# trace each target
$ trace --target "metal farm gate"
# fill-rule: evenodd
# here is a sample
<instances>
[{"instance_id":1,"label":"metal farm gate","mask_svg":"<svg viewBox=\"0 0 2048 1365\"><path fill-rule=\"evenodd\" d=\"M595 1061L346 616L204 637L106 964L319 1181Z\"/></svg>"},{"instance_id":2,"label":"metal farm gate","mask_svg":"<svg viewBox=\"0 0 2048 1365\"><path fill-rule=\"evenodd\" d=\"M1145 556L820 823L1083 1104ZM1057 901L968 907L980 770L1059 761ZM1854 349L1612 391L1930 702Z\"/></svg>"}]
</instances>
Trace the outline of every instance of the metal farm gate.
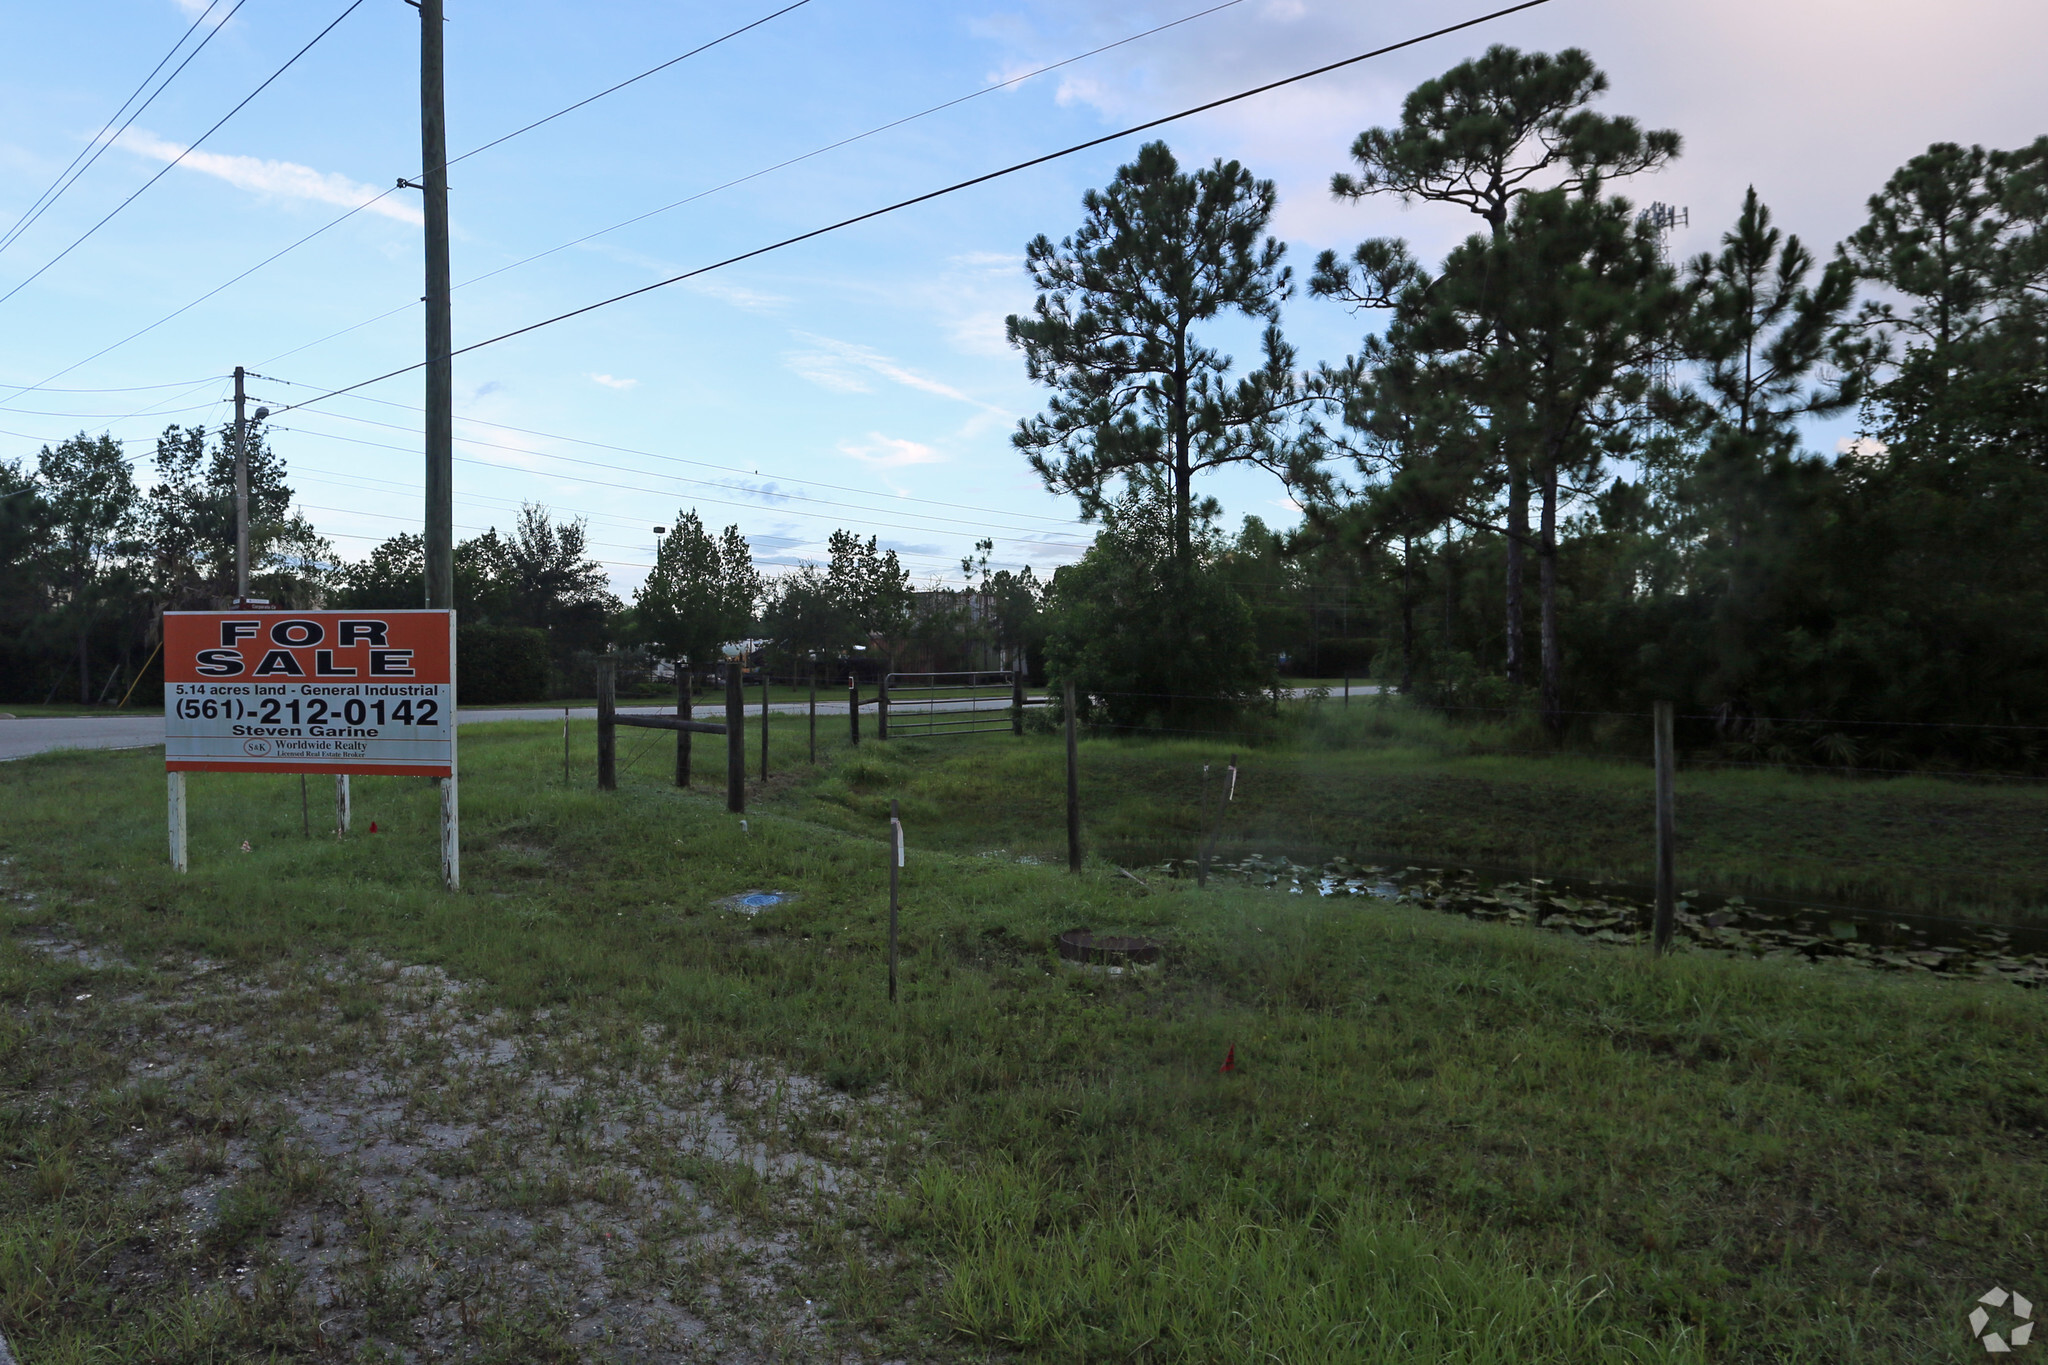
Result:
<instances>
[{"instance_id":1,"label":"metal farm gate","mask_svg":"<svg viewBox=\"0 0 2048 1365\"><path fill-rule=\"evenodd\" d=\"M1005 671L937 673L891 673L884 678L876 703L879 738L954 735L1007 732L1022 735L1025 700L1021 673Z\"/></svg>"}]
</instances>

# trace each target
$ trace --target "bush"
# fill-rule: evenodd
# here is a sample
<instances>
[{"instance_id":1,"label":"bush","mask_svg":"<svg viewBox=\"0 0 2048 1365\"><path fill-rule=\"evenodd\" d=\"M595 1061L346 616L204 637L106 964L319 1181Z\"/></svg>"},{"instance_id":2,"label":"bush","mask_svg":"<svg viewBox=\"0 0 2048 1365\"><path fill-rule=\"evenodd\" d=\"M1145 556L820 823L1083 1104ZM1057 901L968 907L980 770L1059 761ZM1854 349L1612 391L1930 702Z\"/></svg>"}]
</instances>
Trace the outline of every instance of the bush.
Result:
<instances>
[{"instance_id":1,"label":"bush","mask_svg":"<svg viewBox=\"0 0 2048 1365\"><path fill-rule=\"evenodd\" d=\"M1091 701L1083 710L1115 727L1207 728L1232 720L1244 703L1261 693L1269 674L1258 649L1253 614L1219 563L1220 540L1205 528L1195 545L1195 563L1184 568L1173 563L1171 517L1166 505L1132 497L1104 509L1104 528L1082 560L1055 572L1048 609L1047 668L1052 684L1071 678Z\"/></svg>"},{"instance_id":2,"label":"bush","mask_svg":"<svg viewBox=\"0 0 2048 1365\"><path fill-rule=\"evenodd\" d=\"M480 626L458 625L457 700L461 706L545 700L548 692L549 654L547 635L541 630L527 627Z\"/></svg>"}]
</instances>

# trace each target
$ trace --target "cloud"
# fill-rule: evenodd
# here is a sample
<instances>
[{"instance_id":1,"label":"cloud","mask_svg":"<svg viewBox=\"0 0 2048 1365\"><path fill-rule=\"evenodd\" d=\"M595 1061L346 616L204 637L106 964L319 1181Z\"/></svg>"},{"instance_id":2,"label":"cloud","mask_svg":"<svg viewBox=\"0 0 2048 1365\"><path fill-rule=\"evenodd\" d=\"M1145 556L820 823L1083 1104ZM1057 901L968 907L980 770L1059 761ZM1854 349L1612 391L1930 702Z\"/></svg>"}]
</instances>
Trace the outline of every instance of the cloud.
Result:
<instances>
[{"instance_id":1,"label":"cloud","mask_svg":"<svg viewBox=\"0 0 2048 1365\"><path fill-rule=\"evenodd\" d=\"M956 350L966 354L993 356L1009 355L1013 349L1009 343L1006 324L1009 312L999 309L984 309L953 320L946 327L947 339Z\"/></svg>"},{"instance_id":2,"label":"cloud","mask_svg":"<svg viewBox=\"0 0 2048 1365\"><path fill-rule=\"evenodd\" d=\"M874 391L873 386L860 376L848 370L837 357L828 354L810 353L794 353L785 358L785 366L800 377L829 390L841 393L870 393Z\"/></svg>"},{"instance_id":3,"label":"cloud","mask_svg":"<svg viewBox=\"0 0 2048 1365\"><path fill-rule=\"evenodd\" d=\"M790 354L784 362L798 375L837 392L873 392L865 375L873 375L908 388L1008 416L1005 412L937 379L908 368L872 348L799 331L792 335L818 349Z\"/></svg>"},{"instance_id":4,"label":"cloud","mask_svg":"<svg viewBox=\"0 0 2048 1365\"><path fill-rule=\"evenodd\" d=\"M840 444L842 453L878 469L892 469L915 465L942 463L947 458L934 448L907 439L893 438L870 432L871 445Z\"/></svg>"},{"instance_id":5,"label":"cloud","mask_svg":"<svg viewBox=\"0 0 2048 1365\"><path fill-rule=\"evenodd\" d=\"M185 146L130 127L115 140L115 145L140 156L166 162L179 161L180 167L215 177L239 188L258 193L356 208L417 226L424 222L419 209L396 197L378 198L382 192L334 172L324 173L296 163L189 150Z\"/></svg>"},{"instance_id":6,"label":"cloud","mask_svg":"<svg viewBox=\"0 0 2048 1365\"><path fill-rule=\"evenodd\" d=\"M640 381L632 378L620 378L604 373L591 373L587 376L594 382L602 386L615 390L624 391L637 387Z\"/></svg>"},{"instance_id":7,"label":"cloud","mask_svg":"<svg viewBox=\"0 0 2048 1365\"><path fill-rule=\"evenodd\" d=\"M753 483L743 479L728 479L719 481L720 486L770 505L779 505L790 502L792 495L783 491L779 482Z\"/></svg>"},{"instance_id":8,"label":"cloud","mask_svg":"<svg viewBox=\"0 0 2048 1365\"><path fill-rule=\"evenodd\" d=\"M717 299L730 305L751 312L769 312L781 310L792 301L787 296L720 282L699 279L686 282L686 287L695 292Z\"/></svg>"},{"instance_id":9,"label":"cloud","mask_svg":"<svg viewBox=\"0 0 2048 1365\"><path fill-rule=\"evenodd\" d=\"M699 278L682 282L682 286L690 291L750 312L774 312L786 307L792 300L786 296L730 283ZM605 241L587 241L576 244L578 250L602 256L650 274L666 278L680 274L687 268L680 263Z\"/></svg>"},{"instance_id":10,"label":"cloud","mask_svg":"<svg viewBox=\"0 0 2048 1365\"><path fill-rule=\"evenodd\" d=\"M1888 453L1888 445L1876 437L1865 436L1847 437L1838 440L1836 448L1840 460L1855 460L1875 463Z\"/></svg>"},{"instance_id":11,"label":"cloud","mask_svg":"<svg viewBox=\"0 0 2048 1365\"><path fill-rule=\"evenodd\" d=\"M957 430L956 437L962 440L974 440L991 431L1005 429L1011 420L1008 414L985 411L970 416Z\"/></svg>"}]
</instances>

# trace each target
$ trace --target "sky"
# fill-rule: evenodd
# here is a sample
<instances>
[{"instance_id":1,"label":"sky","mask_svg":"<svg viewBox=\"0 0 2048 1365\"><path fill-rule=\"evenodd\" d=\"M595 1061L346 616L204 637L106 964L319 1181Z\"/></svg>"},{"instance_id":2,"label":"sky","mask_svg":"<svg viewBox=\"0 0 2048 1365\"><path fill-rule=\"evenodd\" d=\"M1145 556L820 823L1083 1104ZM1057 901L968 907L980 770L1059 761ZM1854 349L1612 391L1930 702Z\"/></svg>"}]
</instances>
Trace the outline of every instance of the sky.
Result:
<instances>
[{"instance_id":1,"label":"sky","mask_svg":"<svg viewBox=\"0 0 2048 1365\"><path fill-rule=\"evenodd\" d=\"M1069 500L1047 493L1008 438L1045 400L1004 338L1003 317L1032 306L1023 243L1078 227L1081 196L1133 157L1143 138L1127 138L473 351L455 361L457 536L509 525L526 500L587 521L593 552L628 599L653 559L656 527L692 508L713 529L736 523L769 569L819 557L836 527L879 537L924 584L960 580L959 560L987 536L993 565L1051 570L1078 557L1092 535ZM0 305L0 460L20 460L78 430L122 439L146 487L155 438L168 425L227 421L233 366L249 368L252 402L279 408L416 363L423 350L418 192L386 188L419 172L418 10L392 0L109 0L43 7L10 0L0 70L0 234L7 233L188 30L200 52L0 257L4 295L161 173L133 202ZM809 0L743 34L450 167L455 341L462 346L922 192L1489 11L1494 5L1318 0L952 0ZM1828 255L1893 169L1937 140L2013 148L2048 132L2038 61L2048 44L2048 7L2035 0L1731 0L1689 7L1652 0L1552 0L1548 4L1159 129L1185 167L1233 157L1279 187L1274 229L1299 277L1321 250L1399 234L1432 262L1477 224L1452 207L1333 200L1327 187L1361 129L1394 122L1406 91L1497 41L1532 51L1584 47L1611 78L1601 109L1683 134L1683 157L1622 191L1689 210L1670 242L1677 258L1714 248L1753 183L1782 226ZM788 4L446 0L448 144L457 157ZM422 375L417 370L279 415L271 432L306 514L347 560L420 523ZM1283 320L1305 363L1342 359L1374 322L1298 292ZM1233 469L1206 479L1227 515L1290 525L1295 511L1270 475ZM345 18L172 169L164 168L346 10ZM201 302L194 301L353 208L341 223ZM1244 363L1257 356L1249 326L1215 334ZM1853 424L1810 433L1829 449Z\"/></svg>"}]
</instances>

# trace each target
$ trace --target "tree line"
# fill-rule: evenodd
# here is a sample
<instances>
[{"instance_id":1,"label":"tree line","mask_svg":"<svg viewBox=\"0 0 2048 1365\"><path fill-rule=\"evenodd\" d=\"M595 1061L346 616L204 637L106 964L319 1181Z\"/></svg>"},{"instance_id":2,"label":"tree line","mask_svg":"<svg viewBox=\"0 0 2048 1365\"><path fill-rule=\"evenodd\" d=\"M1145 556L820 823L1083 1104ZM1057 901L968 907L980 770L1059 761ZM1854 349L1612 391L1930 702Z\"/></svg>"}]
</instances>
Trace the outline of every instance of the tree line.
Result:
<instances>
[{"instance_id":1,"label":"tree line","mask_svg":"<svg viewBox=\"0 0 2048 1365\"><path fill-rule=\"evenodd\" d=\"M1711 252L1669 261L1662 205L1645 210L1618 189L1681 155L1681 135L1594 109L1608 82L1585 52L1527 53L1497 46L1411 91L1396 125L1361 132L1330 188L1343 201L1392 198L1478 219L1478 228L1431 265L1393 236L1316 258L1305 292L1371 319L1355 355L1305 367L1282 334L1279 304L1297 291L1283 245L1267 234L1275 190L1232 160L1184 171L1158 142L1084 199L1082 226L1056 244L1041 234L1025 250L1039 299L1008 331L1049 400L1012 438L1049 490L1071 494L1102 529L1084 560L1053 578L1048 656L1121 725L1170 724L1243 703L1272 675L1277 638L1315 660L1335 602L1364 628L1338 652L1424 700L1460 711L1531 714L1559 738L1669 698L1691 717L1692 738L1780 761L2037 763L2048 694L2048 232L2048 137L2010 152L1935 143L1869 197L1867 221L1825 257L1783 228L1751 188ZM1228 537L1194 476L1235 463L1269 469L1305 511L1301 526L1278 539L1255 523ZM1240 374L1211 339L1221 321L1258 328L1260 357ZM1853 413L1859 434L1836 453L1803 449L1803 423Z\"/></svg>"},{"instance_id":2,"label":"tree line","mask_svg":"<svg viewBox=\"0 0 2048 1365\"><path fill-rule=\"evenodd\" d=\"M916 593L896 553L843 529L830 534L826 561L764 576L735 525L713 535L688 508L665 530L652 571L629 603L612 593L608 571L590 554L587 525L528 503L504 534L495 527L458 543L454 554L462 700L472 703L589 695L594 656L624 650L627 679L647 682L654 660L677 660L709 682L731 646L752 645L749 657L787 673L887 666L893 660L971 668L976 658L1023 658L1042 592L1031 571L989 570L986 543L961 567L969 586L951 593ZM141 474L118 441L82 434L41 450L34 461L0 464L0 700L92 704L161 701L162 672L153 655L162 611L224 608L236 600L234 429L167 428ZM420 606L425 594L424 545L418 532L393 534L356 561L344 561L297 511L285 463L258 422L248 424L250 596L281 608L396 609Z\"/></svg>"}]
</instances>

